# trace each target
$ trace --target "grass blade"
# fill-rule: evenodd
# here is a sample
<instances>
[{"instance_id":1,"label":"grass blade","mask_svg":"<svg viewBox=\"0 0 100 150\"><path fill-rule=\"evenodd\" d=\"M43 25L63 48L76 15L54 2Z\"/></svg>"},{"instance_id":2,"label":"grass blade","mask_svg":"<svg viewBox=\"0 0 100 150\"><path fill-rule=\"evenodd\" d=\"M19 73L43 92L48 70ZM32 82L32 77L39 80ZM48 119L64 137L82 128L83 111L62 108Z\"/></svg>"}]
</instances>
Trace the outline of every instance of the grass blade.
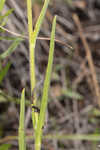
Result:
<instances>
[{"instance_id":1,"label":"grass blade","mask_svg":"<svg viewBox=\"0 0 100 150\"><path fill-rule=\"evenodd\" d=\"M0 84L6 75L10 67L11 63L10 62L8 63L7 64L4 68L1 68L0 73Z\"/></svg>"},{"instance_id":2,"label":"grass blade","mask_svg":"<svg viewBox=\"0 0 100 150\"><path fill-rule=\"evenodd\" d=\"M48 135L44 136L44 138L49 140L53 139L60 140L71 140L76 141L80 140L81 142L81 140L90 141L100 141L100 134L70 134L66 135L68 134L65 135L61 134L63 135L56 133L58 134L52 135Z\"/></svg>"},{"instance_id":3,"label":"grass blade","mask_svg":"<svg viewBox=\"0 0 100 150\"><path fill-rule=\"evenodd\" d=\"M9 9L11 10L8 10L5 14L0 16L0 23L3 19L7 19L9 15L13 12L14 9Z\"/></svg>"},{"instance_id":4,"label":"grass blade","mask_svg":"<svg viewBox=\"0 0 100 150\"><path fill-rule=\"evenodd\" d=\"M6 1L7 0L0 0L0 12L1 12L3 8Z\"/></svg>"},{"instance_id":5,"label":"grass blade","mask_svg":"<svg viewBox=\"0 0 100 150\"><path fill-rule=\"evenodd\" d=\"M44 126L45 114L47 106L48 94L50 83L51 74L52 70L53 61L54 49L54 43L55 35L56 21L56 17L54 17L52 29L51 35L50 46L49 56L47 69L46 71L46 75L44 83L43 93L42 100L41 104L40 113L39 119L36 132L36 137L35 141L36 139L35 148L36 150L40 150L41 146L41 142L42 130L43 124Z\"/></svg>"},{"instance_id":6,"label":"grass blade","mask_svg":"<svg viewBox=\"0 0 100 150\"><path fill-rule=\"evenodd\" d=\"M17 38L11 45L4 53L0 55L0 59L4 59L9 56L10 56L12 52L14 52L16 48L20 43L23 39L19 38Z\"/></svg>"},{"instance_id":7,"label":"grass blade","mask_svg":"<svg viewBox=\"0 0 100 150\"><path fill-rule=\"evenodd\" d=\"M24 126L25 114L25 89L23 89L20 102L20 116L19 129L19 150L26 150L25 136L25 131L23 130L25 130Z\"/></svg>"},{"instance_id":8,"label":"grass blade","mask_svg":"<svg viewBox=\"0 0 100 150\"><path fill-rule=\"evenodd\" d=\"M74 91L70 89L65 89L67 90L62 90L62 92L66 97L73 98L78 100L82 100L83 96L75 91Z\"/></svg>"}]
</instances>

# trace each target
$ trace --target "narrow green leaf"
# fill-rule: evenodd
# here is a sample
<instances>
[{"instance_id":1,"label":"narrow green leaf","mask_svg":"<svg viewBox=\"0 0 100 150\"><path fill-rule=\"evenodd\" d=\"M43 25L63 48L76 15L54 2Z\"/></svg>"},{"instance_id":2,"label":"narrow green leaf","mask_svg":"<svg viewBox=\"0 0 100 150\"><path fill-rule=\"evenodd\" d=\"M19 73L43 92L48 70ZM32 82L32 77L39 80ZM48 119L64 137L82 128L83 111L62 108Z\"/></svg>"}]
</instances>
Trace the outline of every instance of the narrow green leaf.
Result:
<instances>
[{"instance_id":1,"label":"narrow green leaf","mask_svg":"<svg viewBox=\"0 0 100 150\"><path fill-rule=\"evenodd\" d=\"M4 20L2 19L7 19L8 16L12 13L14 9L11 9L7 11L4 15L0 16L0 21Z\"/></svg>"},{"instance_id":2,"label":"narrow green leaf","mask_svg":"<svg viewBox=\"0 0 100 150\"><path fill-rule=\"evenodd\" d=\"M0 10L1 12L3 8L6 0L0 0Z\"/></svg>"},{"instance_id":3,"label":"narrow green leaf","mask_svg":"<svg viewBox=\"0 0 100 150\"><path fill-rule=\"evenodd\" d=\"M68 140L72 140L75 141L79 140L82 141L80 140L84 141L82 140L89 141L99 141L100 143L100 134L62 134L56 133L54 134L47 134L43 136L43 139L50 140L60 140L58 141L62 140L66 140L64 141ZM18 138L18 136L9 136L9 141L17 140ZM26 136L26 140L33 140L34 138L34 136Z\"/></svg>"},{"instance_id":4,"label":"narrow green leaf","mask_svg":"<svg viewBox=\"0 0 100 150\"><path fill-rule=\"evenodd\" d=\"M0 84L6 75L8 71L11 64L10 62L8 63L7 64L3 69L2 67L2 70L0 72Z\"/></svg>"},{"instance_id":5,"label":"narrow green leaf","mask_svg":"<svg viewBox=\"0 0 100 150\"><path fill-rule=\"evenodd\" d=\"M69 135L65 134L67 135L61 134L55 133L57 134L51 135L53 134L49 135L47 135L43 138L47 139L51 139L64 140L71 140L75 141L79 140L92 141L100 141L100 134L67 134Z\"/></svg>"},{"instance_id":6,"label":"narrow green leaf","mask_svg":"<svg viewBox=\"0 0 100 150\"><path fill-rule=\"evenodd\" d=\"M54 43L55 35L56 21L56 17L54 17L53 23L51 36L50 45L49 55L48 64L46 72L46 75L44 83L43 93L41 107L40 115L40 119L42 123L41 124L41 128L42 128L44 121L45 113L47 105L48 95L49 88L50 84L50 81L52 69L53 62L54 48Z\"/></svg>"},{"instance_id":7,"label":"narrow green leaf","mask_svg":"<svg viewBox=\"0 0 100 150\"><path fill-rule=\"evenodd\" d=\"M11 144L4 144L0 145L0 150L9 150L11 148Z\"/></svg>"},{"instance_id":8,"label":"narrow green leaf","mask_svg":"<svg viewBox=\"0 0 100 150\"><path fill-rule=\"evenodd\" d=\"M0 91L0 103L3 102L13 102L17 104L20 104L20 99L18 98L13 97L1 90ZM26 106L30 106L31 104L29 99L25 99L25 104Z\"/></svg>"},{"instance_id":9,"label":"narrow green leaf","mask_svg":"<svg viewBox=\"0 0 100 150\"><path fill-rule=\"evenodd\" d=\"M0 25L1 26L5 26L8 20L8 17L5 17L2 21ZM4 29L0 29L0 31L4 32L6 32L2 30Z\"/></svg>"},{"instance_id":10,"label":"narrow green leaf","mask_svg":"<svg viewBox=\"0 0 100 150\"><path fill-rule=\"evenodd\" d=\"M19 38L17 38L10 46L4 53L0 55L0 59L4 59L10 55L11 55L11 53L15 51L16 48L20 43L23 39Z\"/></svg>"},{"instance_id":11,"label":"narrow green leaf","mask_svg":"<svg viewBox=\"0 0 100 150\"><path fill-rule=\"evenodd\" d=\"M16 37L12 37L0 36L0 40L10 40L8 41L12 40L10 41L15 40L16 40Z\"/></svg>"},{"instance_id":12,"label":"narrow green leaf","mask_svg":"<svg viewBox=\"0 0 100 150\"><path fill-rule=\"evenodd\" d=\"M19 150L26 150L25 136L25 129L24 125L25 117L25 89L23 89L20 102L20 115L19 128Z\"/></svg>"},{"instance_id":13,"label":"narrow green leaf","mask_svg":"<svg viewBox=\"0 0 100 150\"><path fill-rule=\"evenodd\" d=\"M32 38L32 42L34 42L35 44L36 40L36 39L40 30L40 28L42 24L46 11L49 3L49 0L45 0L43 7L41 11L40 16L39 16L35 26L35 28L33 32Z\"/></svg>"},{"instance_id":14,"label":"narrow green leaf","mask_svg":"<svg viewBox=\"0 0 100 150\"><path fill-rule=\"evenodd\" d=\"M0 60L0 71L2 68L2 64Z\"/></svg>"},{"instance_id":15,"label":"narrow green leaf","mask_svg":"<svg viewBox=\"0 0 100 150\"><path fill-rule=\"evenodd\" d=\"M62 93L63 94L68 97L70 98L74 98L78 100L82 100L83 96L76 92L69 89L65 90L63 90Z\"/></svg>"},{"instance_id":16,"label":"narrow green leaf","mask_svg":"<svg viewBox=\"0 0 100 150\"><path fill-rule=\"evenodd\" d=\"M36 141L35 148L36 150L40 150L41 144L42 129L44 124L46 110L47 106L48 98L48 93L50 85L50 81L52 69L53 62L54 48L55 31L56 25L56 17L55 15L53 22L51 35L50 46L49 55L48 64L46 72L46 75L44 83L43 92L41 105L40 110L40 114L38 123L36 133Z\"/></svg>"}]
</instances>

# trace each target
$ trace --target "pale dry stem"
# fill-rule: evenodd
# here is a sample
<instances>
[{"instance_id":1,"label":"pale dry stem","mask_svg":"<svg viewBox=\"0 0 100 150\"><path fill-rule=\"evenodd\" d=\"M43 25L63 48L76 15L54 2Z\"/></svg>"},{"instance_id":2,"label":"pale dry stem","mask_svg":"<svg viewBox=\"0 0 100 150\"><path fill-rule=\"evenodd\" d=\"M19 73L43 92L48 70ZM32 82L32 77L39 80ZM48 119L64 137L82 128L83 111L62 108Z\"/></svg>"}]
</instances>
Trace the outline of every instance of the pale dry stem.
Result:
<instances>
[{"instance_id":1,"label":"pale dry stem","mask_svg":"<svg viewBox=\"0 0 100 150\"><path fill-rule=\"evenodd\" d=\"M91 51L86 39L84 35L83 29L78 16L75 14L73 14L73 19L78 29L79 33L81 39L86 53L86 57L90 68L91 73L94 86L95 92L97 98L97 102L100 108L100 91L97 79L95 68L92 57Z\"/></svg>"}]
</instances>

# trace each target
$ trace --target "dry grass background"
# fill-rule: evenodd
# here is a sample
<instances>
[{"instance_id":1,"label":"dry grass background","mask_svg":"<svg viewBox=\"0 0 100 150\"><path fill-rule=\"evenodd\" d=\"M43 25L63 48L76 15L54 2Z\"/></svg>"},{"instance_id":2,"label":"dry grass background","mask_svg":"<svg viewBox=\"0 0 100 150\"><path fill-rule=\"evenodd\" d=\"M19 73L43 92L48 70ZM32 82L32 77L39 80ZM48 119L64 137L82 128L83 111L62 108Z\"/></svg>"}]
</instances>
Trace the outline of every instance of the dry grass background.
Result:
<instances>
[{"instance_id":1,"label":"dry grass background","mask_svg":"<svg viewBox=\"0 0 100 150\"><path fill-rule=\"evenodd\" d=\"M100 114L99 110L100 102L100 68L100 19L99 21L100 14L100 4L99 0L73 0L71 4L66 0L51 0L45 19L40 32L39 36L46 37L50 36L52 20L55 13L58 15L57 20L56 34L56 38L65 43L67 43L73 47L73 50L68 48L64 45L60 43L56 42L53 71L52 75L51 86L49 99L50 97L47 113L47 123L45 131L44 130L45 134L54 134L58 133L63 134L81 134L96 133L100 133ZM20 97L21 91L23 87L26 87L26 96L28 100L30 97L29 68L29 62L28 43L27 39L21 43L13 54L3 62L5 64L9 59L12 64L5 79L1 85L1 89L7 94L14 97ZM2 140L6 138L6 142L13 143L13 150L18 148L16 140L11 140L7 139L7 135L17 135L18 124L19 118L19 105L12 102L4 103L0 106L0 120L2 128ZM7 23L6 28L16 33L28 35L27 30L26 1L22 0L23 1L15 0L7 0L6 4L4 8L4 12L9 9L14 7L14 11L9 17ZM37 40L36 53L36 69L37 85L36 89L38 94L38 98L40 99L42 90L44 74L48 59L49 41L41 40ZM43 150L87 150L96 149L99 143L88 141L77 141L59 140L53 139L55 140L44 140L43 146ZM25 125L27 130L27 134L30 135L32 134L31 117L31 112L30 107L27 106ZM35 3L33 6L33 19L34 25L40 12L42 5ZM82 95L81 100L77 100L75 96L71 98L64 93L63 90L68 91L69 89ZM6 50L10 43L6 41L2 41L0 44L0 52ZM33 141L28 141L28 148L33 150ZM14 36L6 32L3 35ZM99 113L97 115L95 111Z\"/></svg>"}]
</instances>

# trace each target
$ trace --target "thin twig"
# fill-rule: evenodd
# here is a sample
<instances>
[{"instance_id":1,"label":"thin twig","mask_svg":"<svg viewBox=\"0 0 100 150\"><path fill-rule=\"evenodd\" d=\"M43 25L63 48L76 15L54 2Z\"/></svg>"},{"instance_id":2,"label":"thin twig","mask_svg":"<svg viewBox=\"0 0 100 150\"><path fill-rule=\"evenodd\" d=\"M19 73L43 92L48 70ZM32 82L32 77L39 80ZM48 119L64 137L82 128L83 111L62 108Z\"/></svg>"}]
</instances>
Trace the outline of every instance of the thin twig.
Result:
<instances>
[{"instance_id":1,"label":"thin twig","mask_svg":"<svg viewBox=\"0 0 100 150\"><path fill-rule=\"evenodd\" d=\"M26 39L28 39L28 36L26 35L22 35L18 33L16 33L12 31L7 29L7 28L0 26L0 28L9 33L15 36L20 37ZM73 47L66 43L57 39L55 39L55 43L56 42L65 46L71 49L73 49ZM37 40L43 40L50 41L50 38L48 37L37 37Z\"/></svg>"},{"instance_id":2,"label":"thin twig","mask_svg":"<svg viewBox=\"0 0 100 150\"><path fill-rule=\"evenodd\" d=\"M73 18L76 25L78 29L80 37L82 41L86 54L86 55L90 69L91 73L94 86L96 97L97 95L97 102L100 108L100 92L98 83L95 69L95 65L94 67L92 56L90 48L84 35L84 32L81 24L79 18L76 14L73 14Z\"/></svg>"}]
</instances>

